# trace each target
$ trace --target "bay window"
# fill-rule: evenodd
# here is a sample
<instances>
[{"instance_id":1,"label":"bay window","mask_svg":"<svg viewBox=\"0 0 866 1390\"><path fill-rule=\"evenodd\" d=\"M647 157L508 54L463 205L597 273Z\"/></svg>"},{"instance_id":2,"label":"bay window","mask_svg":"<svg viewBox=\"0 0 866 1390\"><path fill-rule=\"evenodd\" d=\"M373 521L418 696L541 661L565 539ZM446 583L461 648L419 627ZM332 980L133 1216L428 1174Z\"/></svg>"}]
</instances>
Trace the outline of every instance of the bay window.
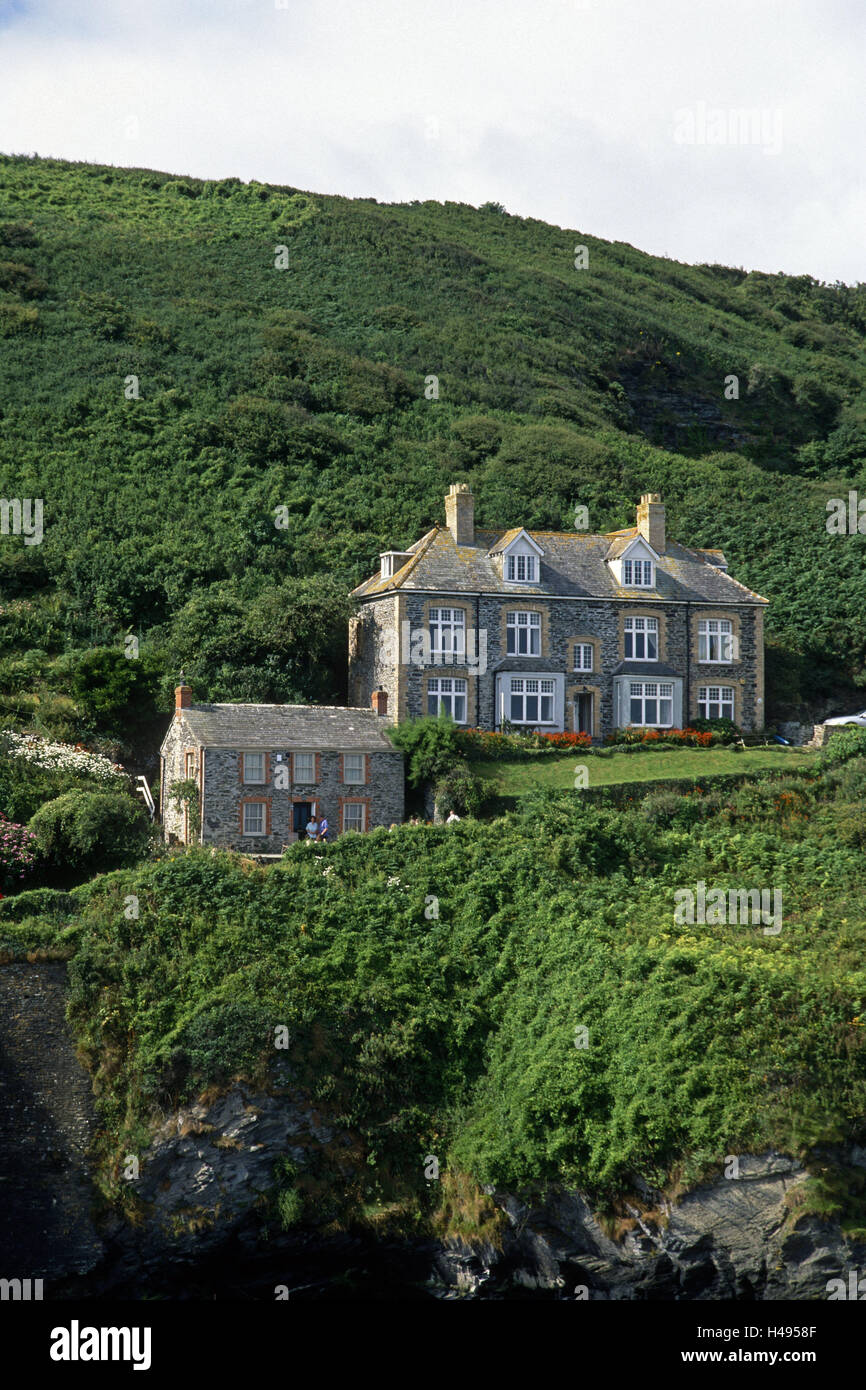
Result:
<instances>
[{"instance_id":1,"label":"bay window","mask_svg":"<svg viewBox=\"0 0 866 1390\"><path fill-rule=\"evenodd\" d=\"M554 723L554 705L555 683L552 679L511 677L508 719L511 723L537 725Z\"/></svg>"},{"instance_id":2,"label":"bay window","mask_svg":"<svg viewBox=\"0 0 866 1390\"><path fill-rule=\"evenodd\" d=\"M636 726L657 727L673 727L673 683L655 682L638 682L632 681L629 688L629 723Z\"/></svg>"}]
</instances>

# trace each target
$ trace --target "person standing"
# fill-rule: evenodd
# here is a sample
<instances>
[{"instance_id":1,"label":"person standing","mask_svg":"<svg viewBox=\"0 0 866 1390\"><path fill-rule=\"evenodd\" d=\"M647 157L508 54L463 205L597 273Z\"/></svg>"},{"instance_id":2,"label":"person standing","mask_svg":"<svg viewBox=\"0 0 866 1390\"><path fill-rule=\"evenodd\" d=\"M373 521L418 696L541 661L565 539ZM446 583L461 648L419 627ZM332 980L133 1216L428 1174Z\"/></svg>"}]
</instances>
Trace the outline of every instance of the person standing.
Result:
<instances>
[{"instance_id":1,"label":"person standing","mask_svg":"<svg viewBox=\"0 0 866 1390\"><path fill-rule=\"evenodd\" d=\"M317 837L319 829L319 825L314 813L312 813L310 819L307 824L305 829L307 838L311 841L315 841Z\"/></svg>"},{"instance_id":2,"label":"person standing","mask_svg":"<svg viewBox=\"0 0 866 1390\"><path fill-rule=\"evenodd\" d=\"M318 837L318 841L327 843L327 839L329 827L327 818L323 816L319 822Z\"/></svg>"}]
</instances>

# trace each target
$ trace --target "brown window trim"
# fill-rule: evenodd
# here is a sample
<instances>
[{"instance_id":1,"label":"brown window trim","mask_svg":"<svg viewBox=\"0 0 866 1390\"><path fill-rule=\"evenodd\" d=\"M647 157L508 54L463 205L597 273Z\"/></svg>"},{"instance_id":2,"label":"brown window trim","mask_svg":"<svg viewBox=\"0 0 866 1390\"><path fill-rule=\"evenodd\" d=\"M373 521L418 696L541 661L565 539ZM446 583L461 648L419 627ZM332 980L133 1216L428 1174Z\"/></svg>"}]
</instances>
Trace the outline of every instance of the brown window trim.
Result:
<instances>
[{"instance_id":1,"label":"brown window trim","mask_svg":"<svg viewBox=\"0 0 866 1390\"><path fill-rule=\"evenodd\" d=\"M241 835L247 838L257 838L253 833L244 831L244 807L249 804L264 804L266 808L265 819L265 830L261 832L262 836L270 836L272 832L272 797L253 796L240 799L239 807L239 827Z\"/></svg>"},{"instance_id":2,"label":"brown window trim","mask_svg":"<svg viewBox=\"0 0 866 1390\"><path fill-rule=\"evenodd\" d=\"M351 804L362 804L365 808L363 833L370 831L371 815L371 797L350 797L338 797L339 834L344 833L344 806Z\"/></svg>"}]
</instances>

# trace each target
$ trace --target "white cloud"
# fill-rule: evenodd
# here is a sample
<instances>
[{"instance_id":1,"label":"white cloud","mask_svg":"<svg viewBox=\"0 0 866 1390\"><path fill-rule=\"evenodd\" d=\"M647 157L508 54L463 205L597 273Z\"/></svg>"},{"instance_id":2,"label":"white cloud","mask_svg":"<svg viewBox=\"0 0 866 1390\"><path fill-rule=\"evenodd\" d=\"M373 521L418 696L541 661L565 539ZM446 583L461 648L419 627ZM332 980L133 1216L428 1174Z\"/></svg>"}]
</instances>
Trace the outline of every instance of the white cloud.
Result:
<instances>
[{"instance_id":1,"label":"white cloud","mask_svg":"<svg viewBox=\"0 0 866 1390\"><path fill-rule=\"evenodd\" d=\"M866 16L860 0L729 0L724 6L699 0L397 0L289 0L285 10L266 0L0 0L0 142L5 150L158 168L205 177L233 175L382 200L450 199L475 203L494 197L516 212L689 261L711 260L851 281L866 279L863 247L862 94L866 89ZM761 144L678 144L673 133L681 111L750 110L781 121L781 149L768 154Z\"/></svg>"}]
</instances>

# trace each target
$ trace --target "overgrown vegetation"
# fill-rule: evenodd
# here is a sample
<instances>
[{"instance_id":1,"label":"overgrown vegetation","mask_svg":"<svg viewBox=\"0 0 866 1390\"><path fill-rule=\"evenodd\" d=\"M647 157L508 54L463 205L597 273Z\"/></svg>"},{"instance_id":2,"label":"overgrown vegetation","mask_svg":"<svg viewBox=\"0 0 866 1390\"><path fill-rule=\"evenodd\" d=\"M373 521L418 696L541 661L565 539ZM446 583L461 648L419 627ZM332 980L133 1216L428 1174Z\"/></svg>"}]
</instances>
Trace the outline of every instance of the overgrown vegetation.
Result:
<instances>
[{"instance_id":1,"label":"overgrown vegetation","mask_svg":"<svg viewBox=\"0 0 866 1390\"><path fill-rule=\"evenodd\" d=\"M472 483L482 526L571 527L575 502L587 505L593 531L631 524L636 496L651 488L664 494L671 533L686 544L722 546L736 577L769 597L768 705L771 718L829 690L866 682L864 537L826 534L826 498L866 487L865 290L795 277L673 262L536 221L456 204L379 205L229 179L211 182L152 172L8 156L0 159L0 497L44 499L44 541L0 536L0 715L66 739L102 737L149 747L182 664L201 699L345 701L347 590L376 568L379 551L413 542L442 516L442 496L454 479ZM573 269L575 237L589 249L589 270ZM739 400L724 400L724 378L739 375ZM425 377L439 377L439 400L424 398ZM274 268L278 245L288 247L288 269Z\"/></svg>"},{"instance_id":2,"label":"overgrown vegetation","mask_svg":"<svg viewBox=\"0 0 866 1390\"><path fill-rule=\"evenodd\" d=\"M635 1172L662 1186L675 1166L691 1180L730 1154L771 1146L807 1156L862 1133L866 1091L863 850L846 832L866 792L866 737L854 730L821 776L752 783L698 797L652 795L623 809L582 805L579 794L539 797L506 819L342 837L316 854L294 846L274 870L255 869L236 855L197 850L105 877L71 893L76 909L70 1016L103 1104L106 1141L113 1153L125 1153L147 1119L208 1086L224 1086L239 1074L265 1085L274 1061L274 1027L287 1026L291 1049L279 1054L329 1123L354 1135L362 1157L347 1173L315 1176L332 1220L400 1201L433 1218L438 1189L423 1178L425 1156L433 1153L455 1181L528 1189L558 1182L579 1184L602 1200L628 1188ZM784 929L768 936L759 925L681 926L674 923L674 891L701 881L723 887L780 888ZM280 1213L286 1222L313 1219L321 1203L304 1203L300 1176ZM139 899L139 918L128 920L122 906L131 892ZM55 930L70 932L63 902L56 905Z\"/></svg>"}]
</instances>

